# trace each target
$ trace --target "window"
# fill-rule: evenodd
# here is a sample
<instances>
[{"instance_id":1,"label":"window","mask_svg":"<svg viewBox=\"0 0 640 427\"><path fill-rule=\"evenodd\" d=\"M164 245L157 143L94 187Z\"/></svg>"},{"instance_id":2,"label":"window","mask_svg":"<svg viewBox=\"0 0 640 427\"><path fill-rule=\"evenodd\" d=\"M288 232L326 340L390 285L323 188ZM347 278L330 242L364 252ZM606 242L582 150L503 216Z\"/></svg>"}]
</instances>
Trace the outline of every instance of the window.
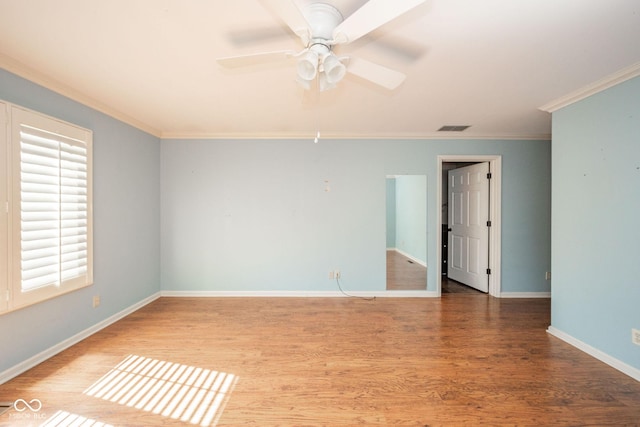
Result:
<instances>
[{"instance_id":1,"label":"window","mask_svg":"<svg viewBox=\"0 0 640 427\"><path fill-rule=\"evenodd\" d=\"M12 105L6 105L8 127L6 147L7 162L4 180L8 181L7 208L8 269L6 310L11 310L42 301L91 284L93 279L92 254L92 138L91 131Z\"/></svg>"}]
</instances>

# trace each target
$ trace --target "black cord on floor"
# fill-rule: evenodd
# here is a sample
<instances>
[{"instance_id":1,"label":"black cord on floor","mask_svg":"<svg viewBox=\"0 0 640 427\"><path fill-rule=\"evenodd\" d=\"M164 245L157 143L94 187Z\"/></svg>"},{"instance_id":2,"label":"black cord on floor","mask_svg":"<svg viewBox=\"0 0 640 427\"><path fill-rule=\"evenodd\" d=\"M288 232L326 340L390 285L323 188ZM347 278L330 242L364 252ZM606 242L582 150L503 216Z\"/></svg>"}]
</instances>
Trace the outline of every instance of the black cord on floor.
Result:
<instances>
[{"instance_id":1,"label":"black cord on floor","mask_svg":"<svg viewBox=\"0 0 640 427\"><path fill-rule=\"evenodd\" d=\"M352 298L356 298L366 300L370 300L368 301L374 300L377 298L375 297L363 297L349 294L345 292L342 288L338 277L335 278L338 287L341 293L346 296Z\"/></svg>"}]
</instances>

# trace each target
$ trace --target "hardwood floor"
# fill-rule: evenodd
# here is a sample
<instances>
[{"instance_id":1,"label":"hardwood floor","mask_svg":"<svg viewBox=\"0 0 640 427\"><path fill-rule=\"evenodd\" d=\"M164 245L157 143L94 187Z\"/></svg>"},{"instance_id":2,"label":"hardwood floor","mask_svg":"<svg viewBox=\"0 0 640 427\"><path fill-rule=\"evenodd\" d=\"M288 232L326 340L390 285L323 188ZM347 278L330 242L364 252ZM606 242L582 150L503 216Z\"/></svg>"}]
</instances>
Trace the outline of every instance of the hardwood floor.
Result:
<instances>
[{"instance_id":1,"label":"hardwood floor","mask_svg":"<svg viewBox=\"0 0 640 427\"><path fill-rule=\"evenodd\" d=\"M640 421L640 383L546 333L550 309L549 299L497 299L482 295L446 294L441 298L379 298L371 301L345 298L161 298L16 378L0 386L0 402L38 399L43 407L35 414L22 403L0 416L0 425L39 425L58 426L81 425L145 426L162 425L323 425L334 426L359 425L556 425L638 425Z\"/></svg>"},{"instance_id":2,"label":"hardwood floor","mask_svg":"<svg viewBox=\"0 0 640 427\"><path fill-rule=\"evenodd\" d=\"M393 250L388 250L386 256L387 282L386 290L425 290L427 282L427 268L421 265L416 263L407 257ZM464 293L480 295L487 295L470 287L444 277L443 276L441 284L442 288L442 293Z\"/></svg>"},{"instance_id":3,"label":"hardwood floor","mask_svg":"<svg viewBox=\"0 0 640 427\"><path fill-rule=\"evenodd\" d=\"M425 290L427 286L427 268L421 265L416 263L403 255L393 250L388 250L386 257L387 279L387 290Z\"/></svg>"},{"instance_id":4,"label":"hardwood floor","mask_svg":"<svg viewBox=\"0 0 640 427\"><path fill-rule=\"evenodd\" d=\"M441 283L441 290L442 294L449 293L462 293L482 296L483 295L488 295L484 293L468 286L447 278L443 276Z\"/></svg>"}]
</instances>

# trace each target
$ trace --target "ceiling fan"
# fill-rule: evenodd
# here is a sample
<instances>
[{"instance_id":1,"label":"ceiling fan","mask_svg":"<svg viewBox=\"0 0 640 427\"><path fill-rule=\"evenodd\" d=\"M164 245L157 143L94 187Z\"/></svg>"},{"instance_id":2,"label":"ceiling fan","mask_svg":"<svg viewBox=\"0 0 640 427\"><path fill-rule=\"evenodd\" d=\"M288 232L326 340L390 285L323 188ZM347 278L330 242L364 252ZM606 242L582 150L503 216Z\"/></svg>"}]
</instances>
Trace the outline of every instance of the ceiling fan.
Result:
<instances>
[{"instance_id":1,"label":"ceiling fan","mask_svg":"<svg viewBox=\"0 0 640 427\"><path fill-rule=\"evenodd\" d=\"M351 43L421 4L427 0L370 0L345 19L337 8L326 2L313 2L301 8L292 0L261 0L276 12L287 26L299 37L304 47L301 51L284 50L237 56L218 58L218 63L226 67L238 67L264 61L297 59L297 81L308 91L316 81L320 91L331 89L341 81L347 72L372 82L389 90L397 88L404 80L406 76L402 73L363 59L347 56L337 56L332 49L337 45Z\"/></svg>"}]
</instances>

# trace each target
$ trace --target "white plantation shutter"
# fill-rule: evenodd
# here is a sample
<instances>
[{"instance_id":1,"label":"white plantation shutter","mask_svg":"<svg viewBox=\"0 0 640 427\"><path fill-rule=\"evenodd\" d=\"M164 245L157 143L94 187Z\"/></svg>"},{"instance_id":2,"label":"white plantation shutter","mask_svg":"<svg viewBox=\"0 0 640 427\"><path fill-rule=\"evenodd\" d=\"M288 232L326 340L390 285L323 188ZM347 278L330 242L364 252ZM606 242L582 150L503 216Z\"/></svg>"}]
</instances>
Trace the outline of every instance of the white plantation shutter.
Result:
<instances>
[{"instance_id":1,"label":"white plantation shutter","mask_svg":"<svg viewBox=\"0 0 640 427\"><path fill-rule=\"evenodd\" d=\"M91 165L91 132L14 106L12 111L12 126L14 162L14 181L13 190L14 210L14 252L19 253L19 258L14 256L14 297L17 305L27 305L92 283Z\"/></svg>"},{"instance_id":2,"label":"white plantation shutter","mask_svg":"<svg viewBox=\"0 0 640 427\"><path fill-rule=\"evenodd\" d=\"M21 289L25 291L52 284L59 285L65 280L85 274L87 269L87 150L75 141L26 126L21 126L20 134L21 156L20 166L21 174L21 274L22 278Z\"/></svg>"},{"instance_id":3,"label":"white plantation shutter","mask_svg":"<svg viewBox=\"0 0 640 427\"><path fill-rule=\"evenodd\" d=\"M60 251L60 211L59 164L59 143L34 129L30 130L21 125L20 138L20 211L21 237L21 289L26 291L52 284L60 285L60 271L59 267Z\"/></svg>"},{"instance_id":4,"label":"white plantation shutter","mask_svg":"<svg viewBox=\"0 0 640 427\"><path fill-rule=\"evenodd\" d=\"M61 263L62 279L66 280L86 274L87 270L87 235L88 231L87 224L88 211L87 188L87 148L73 144L61 143L61 241Z\"/></svg>"}]
</instances>

